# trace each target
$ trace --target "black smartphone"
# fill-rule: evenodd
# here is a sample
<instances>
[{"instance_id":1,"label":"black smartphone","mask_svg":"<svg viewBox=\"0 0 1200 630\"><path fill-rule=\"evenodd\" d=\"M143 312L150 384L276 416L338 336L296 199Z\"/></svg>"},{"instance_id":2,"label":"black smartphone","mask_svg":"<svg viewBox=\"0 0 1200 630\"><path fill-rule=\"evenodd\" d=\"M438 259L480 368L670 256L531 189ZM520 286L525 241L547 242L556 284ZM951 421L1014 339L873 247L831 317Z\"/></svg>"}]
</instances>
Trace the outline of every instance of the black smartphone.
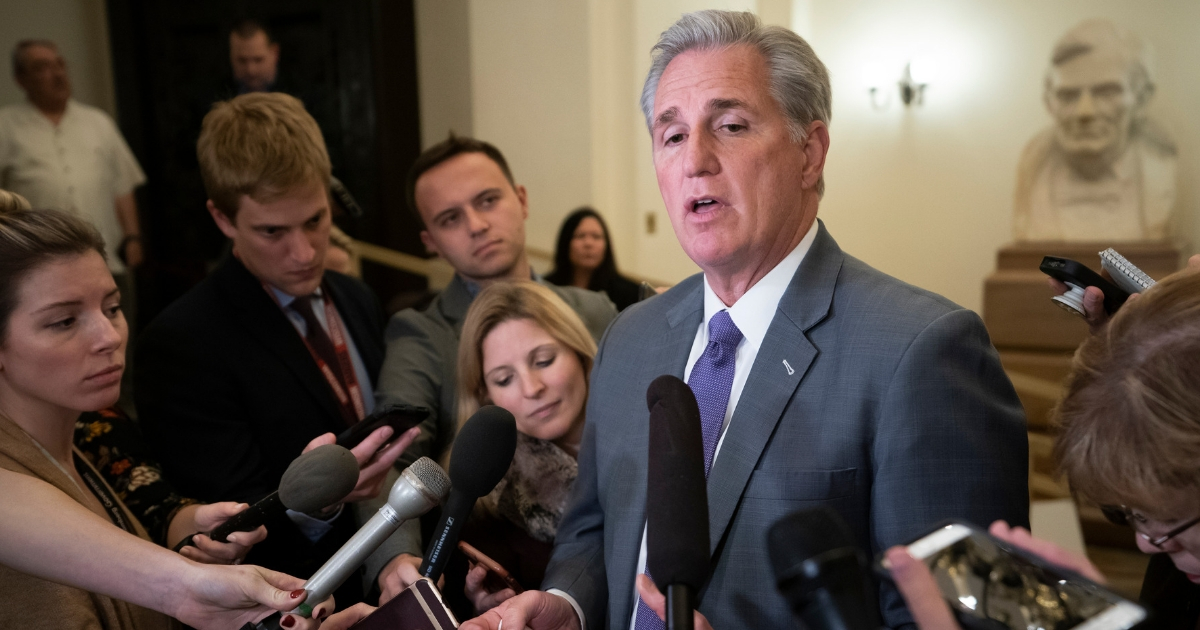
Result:
<instances>
[{"instance_id":1,"label":"black smartphone","mask_svg":"<svg viewBox=\"0 0 1200 630\"><path fill-rule=\"evenodd\" d=\"M1145 619L1146 611L1143 607L1072 571L1058 567L1022 549L1016 548L965 522L946 522L906 546L910 555L927 563L944 598L965 628L993 630L1026 630L1030 628L1053 630L1126 630ZM890 579L881 556L875 568Z\"/></svg>"},{"instance_id":2,"label":"black smartphone","mask_svg":"<svg viewBox=\"0 0 1200 630\"><path fill-rule=\"evenodd\" d=\"M1054 302L1069 312L1082 316L1086 316L1082 303L1084 292L1087 286L1094 286L1100 289L1104 295L1104 309L1110 315L1114 314L1129 297L1129 293L1110 282L1086 266L1074 260L1052 256L1045 256L1039 268L1042 272L1068 285L1069 289L1066 294L1053 298Z\"/></svg>"},{"instance_id":3,"label":"black smartphone","mask_svg":"<svg viewBox=\"0 0 1200 630\"><path fill-rule=\"evenodd\" d=\"M377 409L370 415L337 436L336 444L348 449L352 449L360 443L375 430L385 425L389 425L394 429L393 437L397 437L423 421L430 415L429 408L399 404L392 404Z\"/></svg>"}]
</instances>

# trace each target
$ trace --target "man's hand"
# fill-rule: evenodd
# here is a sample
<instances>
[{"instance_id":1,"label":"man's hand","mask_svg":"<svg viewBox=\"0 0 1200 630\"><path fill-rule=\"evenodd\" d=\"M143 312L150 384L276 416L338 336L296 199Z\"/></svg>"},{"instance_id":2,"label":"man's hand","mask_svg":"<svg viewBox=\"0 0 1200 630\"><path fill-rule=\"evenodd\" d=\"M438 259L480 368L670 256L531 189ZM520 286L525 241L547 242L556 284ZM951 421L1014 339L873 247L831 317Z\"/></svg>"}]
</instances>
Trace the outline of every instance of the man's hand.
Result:
<instances>
[{"instance_id":1,"label":"man's hand","mask_svg":"<svg viewBox=\"0 0 1200 630\"><path fill-rule=\"evenodd\" d=\"M465 578L464 592L472 603L477 614L486 611L515 596L515 591L511 588L504 588L495 592L490 592L483 586L488 574L488 569L482 565L468 562L470 568Z\"/></svg>"},{"instance_id":2,"label":"man's hand","mask_svg":"<svg viewBox=\"0 0 1200 630\"><path fill-rule=\"evenodd\" d=\"M644 574L639 574L636 579L636 586L640 597L655 614L665 622L666 612L665 597L650 578ZM713 630L706 618L698 611L693 612L693 626L695 630Z\"/></svg>"},{"instance_id":3,"label":"man's hand","mask_svg":"<svg viewBox=\"0 0 1200 630\"><path fill-rule=\"evenodd\" d=\"M407 554L401 554L394 558L381 570L377 580L381 591L379 600L380 606L393 598L421 577L419 569L422 562L422 558ZM444 583L444 579L439 582L439 587Z\"/></svg>"},{"instance_id":4,"label":"man's hand","mask_svg":"<svg viewBox=\"0 0 1200 630\"><path fill-rule=\"evenodd\" d=\"M254 530L247 532L235 532L227 537L227 543L217 543L206 534L196 534L192 539L194 546L185 547L179 552L189 559L198 562L210 564L234 564L240 562L253 546L266 538L267 532L265 526L260 526ZM185 534L211 531L236 514L248 508L248 505L231 502L223 502L205 505L190 505L181 509L172 520L170 527L172 531L178 530L177 523ZM177 544L177 540L168 540L170 548Z\"/></svg>"},{"instance_id":5,"label":"man's hand","mask_svg":"<svg viewBox=\"0 0 1200 630\"><path fill-rule=\"evenodd\" d=\"M399 456L421 432L417 426L401 435L399 439L387 444L393 433L391 426L383 426L373 432L358 445L351 450L358 462L360 470L358 481L353 491L343 499L343 503L355 502L373 498L378 495L388 470ZM332 433L326 433L311 440L302 452L307 452L319 446L336 443L336 436Z\"/></svg>"},{"instance_id":6,"label":"man's hand","mask_svg":"<svg viewBox=\"0 0 1200 630\"><path fill-rule=\"evenodd\" d=\"M501 630L501 626L510 630L522 630L527 627L533 630L580 630L580 622L575 610L565 598L542 591L527 591L506 601L475 619L467 621L460 626L460 630Z\"/></svg>"}]
</instances>

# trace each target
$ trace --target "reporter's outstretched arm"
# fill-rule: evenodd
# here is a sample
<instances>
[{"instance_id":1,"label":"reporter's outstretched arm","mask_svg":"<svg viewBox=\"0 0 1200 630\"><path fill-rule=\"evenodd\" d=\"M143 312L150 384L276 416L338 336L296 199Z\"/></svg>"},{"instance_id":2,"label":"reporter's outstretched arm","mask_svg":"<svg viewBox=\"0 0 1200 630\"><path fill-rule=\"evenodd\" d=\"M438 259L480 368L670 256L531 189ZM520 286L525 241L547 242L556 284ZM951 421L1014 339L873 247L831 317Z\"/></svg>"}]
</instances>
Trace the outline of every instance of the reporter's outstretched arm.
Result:
<instances>
[{"instance_id":1,"label":"reporter's outstretched arm","mask_svg":"<svg viewBox=\"0 0 1200 630\"><path fill-rule=\"evenodd\" d=\"M5 501L0 502L0 563L37 577L131 602L175 617L202 630L226 630L263 617L275 610L290 610L304 600L303 580L256 567L200 565L164 548L124 532L41 480L0 468L0 487L5 487Z\"/></svg>"}]
</instances>

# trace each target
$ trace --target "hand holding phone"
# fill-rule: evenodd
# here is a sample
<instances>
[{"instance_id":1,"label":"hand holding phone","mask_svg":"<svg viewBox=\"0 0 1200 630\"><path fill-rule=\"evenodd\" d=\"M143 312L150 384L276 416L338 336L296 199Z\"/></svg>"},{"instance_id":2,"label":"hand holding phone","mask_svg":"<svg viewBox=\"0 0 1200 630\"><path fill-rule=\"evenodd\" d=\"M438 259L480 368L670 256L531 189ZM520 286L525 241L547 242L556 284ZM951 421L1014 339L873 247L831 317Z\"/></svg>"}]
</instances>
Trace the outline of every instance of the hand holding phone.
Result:
<instances>
[{"instance_id":1,"label":"hand holding phone","mask_svg":"<svg viewBox=\"0 0 1200 630\"><path fill-rule=\"evenodd\" d=\"M484 567L488 574L482 585L485 590L490 593L498 592L510 587L516 595L525 591L517 580L500 564L465 541L459 541L458 548L472 564Z\"/></svg>"},{"instance_id":2,"label":"hand holding phone","mask_svg":"<svg viewBox=\"0 0 1200 630\"><path fill-rule=\"evenodd\" d=\"M1073 260L1052 256L1045 256L1038 268L1044 273L1068 286L1068 293L1052 298L1055 303L1069 312L1087 318L1087 313L1083 304L1083 299L1086 288L1094 286L1100 289L1104 296L1104 309L1108 315L1114 314L1129 297L1129 292L1118 287L1084 265Z\"/></svg>"},{"instance_id":3,"label":"hand holding phone","mask_svg":"<svg viewBox=\"0 0 1200 630\"><path fill-rule=\"evenodd\" d=\"M948 522L907 546L908 555L923 563L927 569L900 564L896 577L907 581L899 585L915 615L926 621L939 615L944 606L930 606L931 591L938 592L963 626L969 628L1008 629L1044 628L1084 630L1124 630L1146 618L1145 610L1082 575L1056 565L965 523ZM902 555L891 553L888 557L907 562ZM887 576L888 567L881 561L879 569Z\"/></svg>"},{"instance_id":4,"label":"hand holding phone","mask_svg":"<svg viewBox=\"0 0 1200 630\"><path fill-rule=\"evenodd\" d=\"M430 414L429 409L424 407L395 404L380 407L368 416L339 434L336 439L336 444L348 449L352 449L362 442L366 437L380 427L387 425L393 428L393 436L397 437L424 421Z\"/></svg>"}]
</instances>

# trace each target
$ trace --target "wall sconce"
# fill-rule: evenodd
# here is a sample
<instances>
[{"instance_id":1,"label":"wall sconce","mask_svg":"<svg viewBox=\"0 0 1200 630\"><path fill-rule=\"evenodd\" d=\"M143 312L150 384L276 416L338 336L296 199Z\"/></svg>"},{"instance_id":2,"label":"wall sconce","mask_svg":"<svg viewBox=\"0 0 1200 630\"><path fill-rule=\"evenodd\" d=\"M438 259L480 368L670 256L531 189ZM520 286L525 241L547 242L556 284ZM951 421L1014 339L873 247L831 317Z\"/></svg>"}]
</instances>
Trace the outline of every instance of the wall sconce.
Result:
<instances>
[{"instance_id":1,"label":"wall sconce","mask_svg":"<svg viewBox=\"0 0 1200 630\"><path fill-rule=\"evenodd\" d=\"M900 79L897 83L901 102L906 106L910 106L914 103L918 105L923 104L923 97L924 91L928 84L933 70L931 61L921 57L917 57L905 64ZM879 86L884 85L889 81L881 81L876 78L869 90L872 107L876 109L886 109L890 103L892 93ZM875 77L879 77L879 71L877 67L871 72Z\"/></svg>"}]
</instances>

